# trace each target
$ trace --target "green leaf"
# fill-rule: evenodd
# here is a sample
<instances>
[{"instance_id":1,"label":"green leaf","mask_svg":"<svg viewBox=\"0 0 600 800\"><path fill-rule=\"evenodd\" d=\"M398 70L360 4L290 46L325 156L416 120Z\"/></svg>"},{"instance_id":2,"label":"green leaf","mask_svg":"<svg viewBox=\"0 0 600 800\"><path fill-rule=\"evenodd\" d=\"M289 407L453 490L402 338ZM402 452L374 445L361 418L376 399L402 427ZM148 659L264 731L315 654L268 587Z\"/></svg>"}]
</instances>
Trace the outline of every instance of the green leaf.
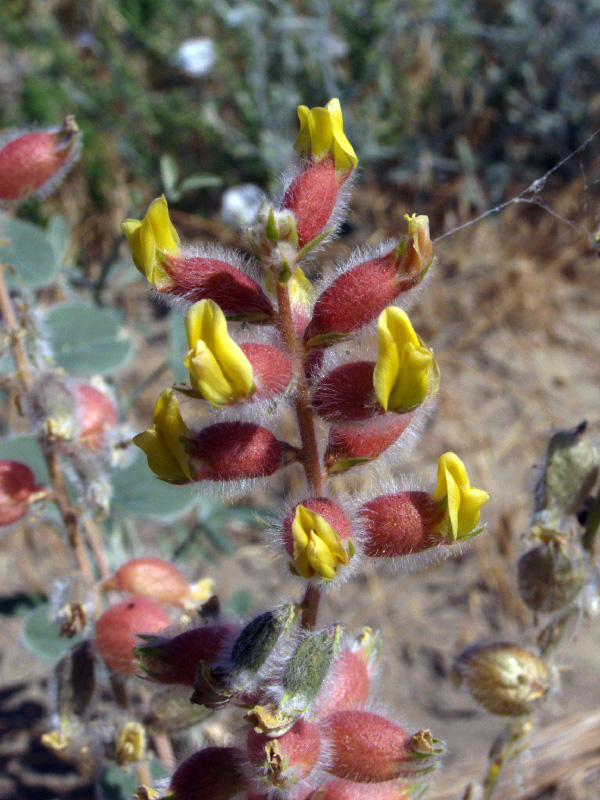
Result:
<instances>
[{"instance_id":1,"label":"green leaf","mask_svg":"<svg viewBox=\"0 0 600 800\"><path fill-rule=\"evenodd\" d=\"M113 494L112 507L115 511L163 522L171 521L185 514L197 501L193 487L187 486L177 486L160 481L148 468L145 456L140 453L131 465L124 469L115 469L110 472L113 485Z\"/></svg>"},{"instance_id":2,"label":"green leaf","mask_svg":"<svg viewBox=\"0 0 600 800\"><path fill-rule=\"evenodd\" d=\"M69 231L66 219L61 214L55 214L50 219L47 228L46 235L53 249L57 263L60 265L65 251L69 236Z\"/></svg>"},{"instance_id":3,"label":"green leaf","mask_svg":"<svg viewBox=\"0 0 600 800\"><path fill-rule=\"evenodd\" d=\"M27 434L0 439L0 458L3 459L17 461L27 465L32 471L36 479L40 483L49 483L49 477L44 459L35 436Z\"/></svg>"},{"instance_id":4,"label":"green leaf","mask_svg":"<svg viewBox=\"0 0 600 800\"><path fill-rule=\"evenodd\" d=\"M29 222L15 218L0 215L0 238L8 240L8 244L0 246L0 262L11 267L15 271L14 275L8 269L4 275L10 286L18 283L31 289L51 283L58 269L59 263L52 241L41 228Z\"/></svg>"},{"instance_id":5,"label":"green leaf","mask_svg":"<svg viewBox=\"0 0 600 800\"><path fill-rule=\"evenodd\" d=\"M56 362L69 373L84 374L94 374L111 372L123 364L130 354L131 342L122 324L120 315L112 309L100 308L79 303L57 305L47 314L46 321L50 336L50 340Z\"/></svg>"},{"instance_id":6,"label":"green leaf","mask_svg":"<svg viewBox=\"0 0 600 800\"><path fill-rule=\"evenodd\" d=\"M22 641L25 646L32 654L49 663L54 663L66 653L73 645L82 641L83 637L79 634L71 638L60 636L60 624L50 620L50 608L48 603L44 603L27 615L22 631Z\"/></svg>"},{"instance_id":7,"label":"green leaf","mask_svg":"<svg viewBox=\"0 0 600 800\"><path fill-rule=\"evenodd\" d=\"M133 772L127 771L114 763L106 763L99 771L96 783L96 793L99 800L131 800L140 783ZM159 780L165 777L165 769L157 759L152 759L147 763L153 780Z\"/></svg>"}]
</instances>

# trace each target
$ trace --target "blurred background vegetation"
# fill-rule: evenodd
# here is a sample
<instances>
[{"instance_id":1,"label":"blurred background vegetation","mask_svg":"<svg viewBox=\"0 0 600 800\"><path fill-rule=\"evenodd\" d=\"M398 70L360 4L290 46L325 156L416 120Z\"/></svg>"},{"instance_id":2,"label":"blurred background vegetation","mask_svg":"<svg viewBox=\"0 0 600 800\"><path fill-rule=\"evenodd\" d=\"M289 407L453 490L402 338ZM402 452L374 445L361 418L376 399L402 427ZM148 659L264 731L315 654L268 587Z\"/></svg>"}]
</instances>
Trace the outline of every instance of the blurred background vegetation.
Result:
<instances>
[{"instance_id":1,"label":"blurred background vegetation","mask_svg":"<svg viewBox=\"0 0 600 800\"><path fill-rule=\"evenodd\" d=\"M600 103L600 0L260 0L177 0L4 0L0 9L0 127L57 124L66 112L73 113L84 132L83 169L86 185L82 214L106 213L115 206L115 193L126 188L131 206L142 208L148 197L165 190L182 210L205 212L217 208L224 187L251 181L270 190L290 154L296 128L295 109L299 103L321 105L334 95L340 97L350 140L359 143L360 164L368 177L418 189L424 200L455 177L469 175L467 203L479 209L498 202L516 187L521 189L577 147L594 128ZM30 205L21 212L28 216L45 213Z\"/></svg>"}]
</instances>

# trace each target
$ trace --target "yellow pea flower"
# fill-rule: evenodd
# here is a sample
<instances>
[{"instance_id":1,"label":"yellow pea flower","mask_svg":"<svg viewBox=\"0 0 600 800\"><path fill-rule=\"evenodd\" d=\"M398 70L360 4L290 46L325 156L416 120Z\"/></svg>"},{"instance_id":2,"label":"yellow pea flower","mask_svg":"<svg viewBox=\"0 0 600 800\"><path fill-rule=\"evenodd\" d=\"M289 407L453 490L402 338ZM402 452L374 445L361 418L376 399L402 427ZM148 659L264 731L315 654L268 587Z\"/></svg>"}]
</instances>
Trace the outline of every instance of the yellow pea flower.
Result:
<instances>
[{"instance_id":1,"label":"yellow pea flower","mask_svg":"<svg viewBox=\"0 0 600 800\"><path fill-rule=\"evenodd\" d=\"M439 457L438 464L437 484L435 491L432 495L433 500L447 505L447 519L449 540L453 542L468 538L476 533L480 518L480 509L489 499L489 493L470 486L467 472L463 462L453 452L448 452Z\"/></svg>"},{"instance_id":2,"label":"yellow pea flower","mask_svg":"<svg viewBox=\"0 0 600 800\"><path fill-rule=\"evenodd\" d=\"M190 382L193 389L215 407L222 407L246 398L255 391L252 366L245 354L229 335L225 316L222 310L214 301L205 299L194 304L187 313L185 320L188 344L190 350L184 361L190 373Z\"/></svg>"},{"instance_id":3,"label":"yellow pea flower","mask_svg":"<svg viewBox=\"0 0 600 800\"><path fill-rule=\"evenodd\" d=\"M318 573L326 580L331 580L335 575L340 564L347 565L354 551L351 542L347 551L337 533L322 516L300 504L298 504L292 526L293 552L293 565L299 575L305 578L312 578Z\"/></svg>"},{"instance_id":4,"label":"yellow pea flower","mask_svg":"<svg viewBox=\"0 0 600 800\"><path fill-rule=\"evenodd\" d=\"M421 405L426 397L436 394L439 383L439 372L432 351L424 345L415 332L406 313L400 309L390 306L382 312L378 321L379 343L379 353L374 372L373 382L378 403L386 411L391 410L403 413L410 411Z\"/></svg>"},{"instance_id":5,"label":"yellow pea flower","mask_svg":"<svg viewBox=\"0 0 600 800\"><path fill-rule=\"evenodd\" d=\"M311 156L314 160L319 161L329 154L332 156L336 169L343 172L350 172L357 167L358 159L352 146L343 132L343 119L340 104L338 98L332 98L325 107L317 107L310 109L302 104L297 110L300 123L300 131L294 145L295 149L302 155Z\"/></svg>"},{"instance_id":6,"label":"yellow pea flower","mask_svg":"<svg viewBox=\"0 0 600 800\"><path fill-rule=\"evenodd\" d=\"M408 234L413 240L413 247L423 267L427 266L432 259L433 247L430 237L428 216L414 213L411 215L406 214L405 218L408 223Z\"/></svg>"},{"instance_id":7,"label":"yellow pea flower","mask_svg":"<svg viewBox=\"0 0 600 800\"><path fill-rule=\"evenodd\" d=\"M174 483L186 483L191 477L189 462L183 440L190 436L190 432L182 418L179 409L177 400L172 390L165 390L160 395L155 406L153 418L153 427L135 436L132 442L145 452L148 460L148 465L155 475L163 480Z\"/></svg>"},{"instance_id":8,"label":"yellow pea flower","mask_svg":"<svg viewBox=\"0 0 600 800\"><path fill-rule=\"evenodd\" d=\"M120 225L128 240L131 250L134 263L139 272L146 277L149 282L159 290L169 288L173 283L165 271L161 261L163 255L174 255L178 254L179 237L169 218L167 201L163 195L152 202L142 220L127 219Z\"/></svg>"}]
</instances>

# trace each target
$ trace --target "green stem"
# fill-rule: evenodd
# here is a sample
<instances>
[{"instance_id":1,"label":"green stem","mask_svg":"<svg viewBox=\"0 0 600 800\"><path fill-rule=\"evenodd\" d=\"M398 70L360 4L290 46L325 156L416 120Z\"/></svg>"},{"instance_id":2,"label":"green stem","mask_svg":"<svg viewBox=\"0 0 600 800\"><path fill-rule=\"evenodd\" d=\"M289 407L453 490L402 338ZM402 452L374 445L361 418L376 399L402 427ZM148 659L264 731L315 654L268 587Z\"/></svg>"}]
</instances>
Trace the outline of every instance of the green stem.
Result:
<instances>
[{"instance_id":1,"label":"green stem","mask_svg":"<svg viewBox=\"0 0 600 800\"><path fill-rule=\"evenodd\" d=\"M585 531L582 540L582 544L585 550L591 553L593 553L596 538L600 529L600 491L595 499L591 508L589 509L587 518Z\"/></svg>"}]
</instances>

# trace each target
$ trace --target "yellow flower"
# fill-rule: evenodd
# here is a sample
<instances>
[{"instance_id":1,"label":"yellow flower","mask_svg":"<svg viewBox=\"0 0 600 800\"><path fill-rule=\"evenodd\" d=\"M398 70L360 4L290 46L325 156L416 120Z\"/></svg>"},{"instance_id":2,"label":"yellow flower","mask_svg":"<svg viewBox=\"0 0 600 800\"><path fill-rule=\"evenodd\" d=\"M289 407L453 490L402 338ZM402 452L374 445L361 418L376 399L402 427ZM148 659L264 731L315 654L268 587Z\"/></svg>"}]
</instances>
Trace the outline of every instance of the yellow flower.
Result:
<instances>
[{"instance_id":1,"label":"yellow flower","mask_svg":"<svg viewBox=\"0 0 600 800\"><path fill-rule=\"evenodd\" d=\"M161 479L175 483L186 483L191 477L189 462L183 440L189 437L190 433L181 416L176 398L172 390L165 390L160 395L155 406L153 418L153 427L135 436L133 440L134 444L144 451L147 457L150 469Z\"/></svg>"},{"instance_id":2,"label":"yellow flower","mask_svg":"<svg viewBox=\"0 0 600 800\"><path fill-rule=\"evenodd\" d=\"M205 299L194 304L187 313L185 320L189 350L184 362L190 373L190 382L193 389L215 407L222 407L246 398L255 390L251 363L240 348L229 335L225 316L222 310L214 301Z\"/></svg>"},{"instance_id":3,"label":"yellow flower","mask_svg":"<svg viewBox=\"0 0 600 800\"><path fill-rule=\"evenodd\" d=\"M340 104L338 98L332 98L325 107L317 107L310 109L302 104L297 110L300 123L300 131L294 145L295 149L302 155L311 156L314 160L319 161L329 154L332 156L336 169L345 172L349 172L356 168L358 160L352 146L343 132L343 120Z\"/></svg>"},{"instance_id":4,"label":"yellow flower","mask_svg":"<svg viewBox=\"0 0 600 800\"><path fill-rule=\"evenodd\" d=\"M178 253L179 237L170 220L166 199L164 195L152 201L142 221L131 219L127 219L120 225L128 240L136 268L159 290L170 287L172 283L161 262L161 258L165 255L174 255Z\"/></svg>"},{"instance_id":5,"label":"yellow flower","mask_svg":"<svg viewBox=\"0 0 600 800\"><path fill-rule=\"evenodd\" d=\"M373 382L378 403L386 411L391 410L403 413L410 411L421 405L426 397L436 394L439 382L439 373L432 351L424 345L415 332L406 313L400 309L390 306L382 312L378 319L379 342L379 353L374 372Z\"/></svg>"},{"instance_id":6,"label":"yellow flower","mask_svg":"<svg viewBox=\"0 0 600 800\"><path fill-rule=\"evenodd\" d=\"M339 564L347 565L354 551L351 542L347 552L337 533L322 516L300 504L298 504L292 526L293 552L293 565L299 575L305 578L312 578L318 573L326 580L331 580L335 575Z\"/></svg>"},{"instance_id":7,"label":"yellow flower","mask_svg":"<svg viewBox=\"0 0 600 800\"><path fill-rule=\"evenodd\" d=\"M453 542L468 538L476 533L480 518L480 509L489 499L489 493L470 486L468 476L463 462L453 452L448 452L439 457L436 489L432 496L433 500L447 505L447 519L449 539Z\"/></svg>"}]
</instances>

